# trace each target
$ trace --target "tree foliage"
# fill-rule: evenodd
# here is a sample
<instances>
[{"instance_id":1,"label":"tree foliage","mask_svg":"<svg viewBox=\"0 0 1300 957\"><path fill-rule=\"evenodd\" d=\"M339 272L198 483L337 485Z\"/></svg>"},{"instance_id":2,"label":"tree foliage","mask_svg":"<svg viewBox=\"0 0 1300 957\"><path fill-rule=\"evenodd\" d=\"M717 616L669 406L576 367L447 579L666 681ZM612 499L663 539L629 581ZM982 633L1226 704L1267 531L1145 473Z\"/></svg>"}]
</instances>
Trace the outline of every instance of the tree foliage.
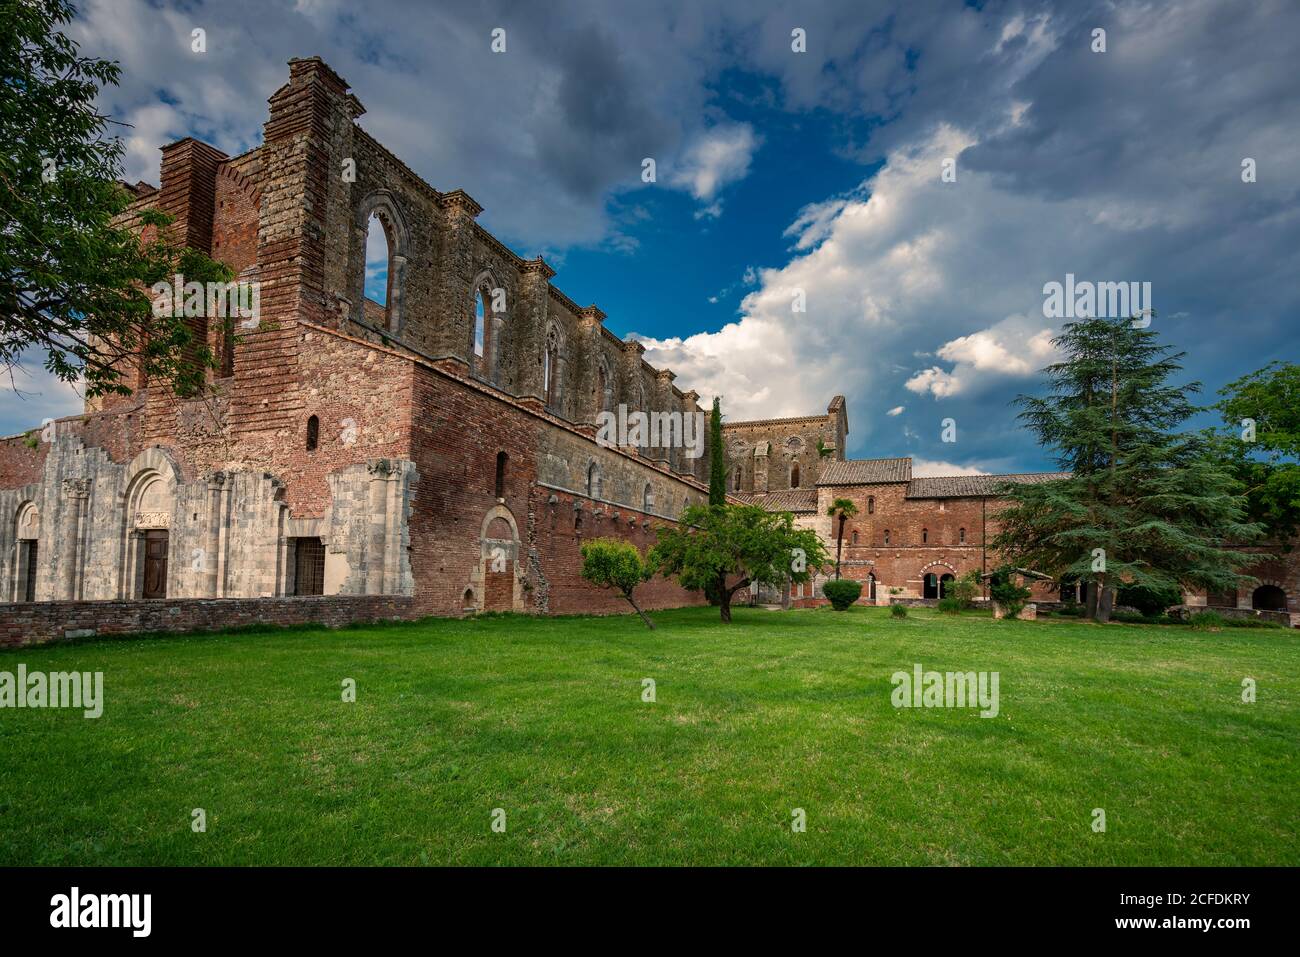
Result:
<instances>
[{"instance_id":1,"label":"tree foliage","mask_svg":"<svg viewBox=\"0 0 1300 957\"><path fill-rule=\"evenodd\" d=\"M726 505L726 465L722 437L722 420L719 397L714 396L710 417L709 450L710 462L709 505Z\"/></svg>"},{"instance_id":2,"label":"tree foliage","mask_svg":"<svg viewBox=\"0 0 1300 957\"><path fill-rule=\"evenodd\" d=\"M834 579L823 584L822 589L826 597L831 603L834 610L839 611L847 610L860 596L862 589L861 583L851 579Z\"/></svg>"},{"instance_id":3,"label":"tree foliage","mask_svg":"<svg viewBox=\"0 0 1300 957\"><path fill-rule=\"evenodd\" d=\"M73 18L74 10L65 0L3 3L4 30L0 31L0 138L7 146L0 154L0 364L12 371L27 350L43 355L44 367L64 382L83 379L87 396L131 391L123 376L124 365L136 364L147 377L166 380L181 394L194 394L201 388L213 355L182 315L154 317L150 287L179 273L187 281L229 281L233 273L199 251L174 247L166 237L170 218L154 209L137 217L148 238L115 221L134 199L119 181L124 144L109 134L110 119L95 107L101 88L118 82L121 70L116 63L79 55L76 44L58 30Z\"/></svg>"},{"instance_id":4,"label":"tree foliage","mask_svg":"<svg viewBox=\"0 0 1300 957\"><path fill-rule=\"evenodd\" d=\"M1275 362L1232 382L1219 391L1222 400L1215 406L1223 415L1225 426L1218 436L1218 447L1232 473L1245 487L1248 519L1263 526L1265 537L1290 549L1300 528L1300 364Z\"/></svg>"},{"instance_id":5,"label":"tree foliage","mask_svg":"<svg viewBox=\"0 0 1300 957\"><path fill-rule=\"evenodd\" d=\"M676 577L684 587L694 589L712 588L719 597L722 622L731 622L731 601L735 592L754 583L777 586L788 580L796 583L807 582L812 574L827 563L828 557L815 530L795 528L789 512L769 512L758 506L741 505L697 506L686 508L677 527L664 530L651 554L651 565L666 576Z\"/></svg>"},{"instance_id":6,"label":"tree foliage","mask_svg":"<svg viewBox=\"0 0 1300 957\"><path fill-rule=\"evenodd\" d=\"M1240 572L1254 558L1229 546L1254 541L1260 527L1247 521L1241 487L1225 469L1202 434L1177 431L1197 410L1186 396L1199 390L1198 383L1175 385L1168 380L1181 370L1181 355L1158 343L1154 332L1126 320L1091 318L1066 324L1054 342L1063 359L1045 369L1050 389L1045 397L1020 396L1021 418L1071 476L1036 484L1006 484L1000 491L1011 503L998 517L1000 531L992 545L1013 564L1096 584L1089 591L1089 615L1107 621L1117 585L1125 581L1151 587L1184 586L1226 591L1251 580Z\"/></svg>"},{"instance_id":7,"label":"tree foliage","mask_svg":"<svg viewBox=\"0 0 1300 957\"><path fill-rule=\"evenodd\" d=\"M599 538L584 542L581 547L583 562L581 573L584 579L600 587L617 591L631 606L650 629L654 629L654 624L635 601L633 593L636 586L652 577L653 569L645 560L637 548L629 542L612 538Z\"/></svg>"}]
</instances>

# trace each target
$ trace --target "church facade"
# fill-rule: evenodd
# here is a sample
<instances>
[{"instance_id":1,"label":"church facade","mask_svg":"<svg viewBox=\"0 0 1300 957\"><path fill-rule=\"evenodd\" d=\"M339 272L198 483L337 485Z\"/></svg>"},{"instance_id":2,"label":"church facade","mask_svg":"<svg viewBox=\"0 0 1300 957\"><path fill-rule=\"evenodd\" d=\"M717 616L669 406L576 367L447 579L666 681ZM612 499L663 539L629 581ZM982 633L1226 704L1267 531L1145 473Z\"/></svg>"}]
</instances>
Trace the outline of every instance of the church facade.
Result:
<instances>
[{"instance_id":1,"label":"church facade","mask_svg":"<svg viewBox=\"0 0 1300 957\"><path fill-rule=\"evenodd\" d=\"M575 303L552 282L555 272L541 257L523 259L477 223L482 207L461 189L444 192L425 182L355 123L365 110L343 80L318 58L291 60L288 82L271 96L262 145L234 158L191 137L163 147L160 186L135 185L128 220L153 207L173 216L172 237L227 264L258 296L255 316L206 313L189 320L217 359L204 396L185 401L128 368L131 395L88 401L83 414L45 423L0 441L0 634L0 643L78 630L59 624L87 604L168 602L182 624L192 605L213 600L243 600L241 614L256 616L293 598L392 598L355 613L411 616L503 611L550 614L625 611L622 600L581 580L581 543L592 537L620 537L645 550L686 505L707 500L708 455L670 431L651 430L612 444L601 436L601 420L620 409L685 424L704 414L697 393L678 389L672 372L646 363L642 344L609 333L600 307ZM909 459L847 460L848 409L837 395L822 416L725 424L730 495L792 512L833 542L828 502L846 496L859 506L844 536L844 571L869 583L863 601L936 596L950 576L988 565L995 477L913 478ZM365 295L367 246L377 228L388 248L387 289L382 304ZM702 596L656 578L637 594L648 608L701 603ZM1279 567L1272 582L1295 612L1296 575ZM112 618L105 605L76 619ZM793 598L818 601L811 587Z\"/></svg>"}]
</instances>

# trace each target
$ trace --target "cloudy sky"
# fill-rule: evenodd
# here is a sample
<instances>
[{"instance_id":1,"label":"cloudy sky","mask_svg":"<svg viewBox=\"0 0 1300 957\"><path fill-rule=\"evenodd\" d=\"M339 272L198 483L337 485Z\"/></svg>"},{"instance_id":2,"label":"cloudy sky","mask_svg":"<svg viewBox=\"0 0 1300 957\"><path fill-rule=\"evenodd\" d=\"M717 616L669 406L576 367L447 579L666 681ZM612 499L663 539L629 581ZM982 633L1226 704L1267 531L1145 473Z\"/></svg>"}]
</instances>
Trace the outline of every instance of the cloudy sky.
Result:
<instances>
[{"instance_id":1,"label":"cloudy sky","mask_svg":"<svg viewBox=\"0 0 1300 957\"><path fill-rule=\"evenodd\" d=\"M320 55L346 78L369 112L359 121L438 189L464 188L486 207L481 221L525 257L543 253L560 271L554 282L576 301L601 305L614 332L644 338L650 361L676 370L680 388L721 395L730 418L815 414L838 392L849 399L852 456L912 455L931 473L1042 469L1053 464L1016 423L1010 400L1037 387L1059 321L1043 317L1043 284L1065 279L1151 282L1156 330L1186 353L1187 378L1205 382L1207 398L1229 379L1276 359L1300 359L1296 335L1300 249L1300 86L1295 81L1300 5L1288 0L1101 3L779 2L686 0L551 2L242 2L158 4L135 0L84 0L73 33L85 52L121 61L125 79L103 100L128 126L127 178L157 182L158 146L190 133L234 154L259 143L269 95L286 79L289 56ZM12 431L74 405L35 375L28 400L0 399L0 431ZM193 29L206 30L207 52L191 52ZM944 419L956 420L957 442L941 441ZM506 52L490 51L495 28L505 29ZM642 181L643 159L655 159L655 183ZM1256 182L1243 183L1244 159L1255 160Z\"/></svg>"}]
</instances>

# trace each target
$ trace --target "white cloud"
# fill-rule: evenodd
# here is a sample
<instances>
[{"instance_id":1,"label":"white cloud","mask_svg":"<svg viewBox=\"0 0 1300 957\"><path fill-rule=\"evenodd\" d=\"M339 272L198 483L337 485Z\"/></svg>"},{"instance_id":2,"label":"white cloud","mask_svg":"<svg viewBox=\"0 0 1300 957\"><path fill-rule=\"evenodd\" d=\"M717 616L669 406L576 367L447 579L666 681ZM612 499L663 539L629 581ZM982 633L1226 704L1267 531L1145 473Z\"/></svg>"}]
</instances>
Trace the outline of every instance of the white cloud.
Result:
<instances>
[{"instance_id":1,"label":"white cloud","mask_svg":"<svg viewBox=\"0 0 1300 957\"><path fill-rule=\"evenodd\" d=\"M904 411L905 407L900 405L889 410L885 415L892 416L898 416Z\"/></svg>"},{"instance_id":2,"label":"white cloud","mask_svg":"<svg viewBox=\"0 0 1300 957\"><path fill-rule=\"evenodd\" d=\"M702 132L687 145L669 177L669 183L690 193L692 197L708 205L697 212L696 218L718 216L721 212L721 204L715 198L726 185L741 180L748 174L752 157L762 141L749 123L730 123L716 126Z\"/></svg>"}]
</instances>

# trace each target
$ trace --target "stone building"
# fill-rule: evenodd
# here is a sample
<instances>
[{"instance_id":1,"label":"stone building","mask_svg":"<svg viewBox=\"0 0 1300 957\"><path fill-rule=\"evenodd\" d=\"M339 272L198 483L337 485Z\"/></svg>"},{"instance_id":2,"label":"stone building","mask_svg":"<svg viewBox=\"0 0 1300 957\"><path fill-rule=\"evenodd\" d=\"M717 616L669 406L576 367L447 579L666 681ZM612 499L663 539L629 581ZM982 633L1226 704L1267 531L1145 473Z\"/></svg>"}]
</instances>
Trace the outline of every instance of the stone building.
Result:
<instances>
[{"instance_id":1,"label":"stone building","mask_svg":"<svg viewBox=\"0 0 1300 957\"><path fill-rule=\"evenodd\" d=\"M580 306L552 283L555 273L542 258L523 259L477 224L481 206L464 192L430 186L355 123L365 110L343 80L318 58L290 60L288 82L271 96L262 145L234 158L190 137L162 148L160 187L135 184L127 222L153 206L174 216L170 237L225 262L258 297L255 316L234 318L231 303L189 320L218 359L204 397L179 402L167 386L124 368L132 394L87 402L85 412L0 441L0 603L0 645L88 631L207 627L251 621L347 620L502 610L545 614L626 610L622 600L581 580L580 545L590 537L620 536L645 550L687 504L707 500L708 456L651 431L631 446L601 440L602 415L621 409L685 421L702 413L696 392L677 389L672 372L646 363L642 344L614 337L597 305ZM823 415L724 424L731 495L790 512L834 543L828 503L843 496L859 505L844 538L844 572L867 583L863 601L931 597L967 568L987 568L996 477L912 478L910 459L845 460L849 411L837 395ZM365 296L369 230L380 229L389 254L383 303ZM656 578L637 593L648 608L700 603L703 596ZM1278 562L1266 599L1298 611L1296 569ZM817 601L815 586L796 589L795 601Z\"/></svg>"},{"instance_id":2,"label":"stone building","mask_svg":"<svg viewBox=\"0 0 1300 957\"><path fill-rule=\"evenodd\" d=\"M617 610L622 601L581 581L579 545L590 536L619 536L645 549L686 504L706 498L707 455L693 458L681 442L619 446L596 440L600 413L617 408L693 417L699 395L674 387L672 372L645 363L642 346L610 334L599 307L578 305L551 282L555 273L541 258L523 259L476 223L482 207L460 189L444 192L426 183L355 123L364 109L342 79L317 58L291 60L288 82L270 97L263 145L235 158L188 137L162 148L161 188L137 184L129 216L154 206L172 215L174 238L225 262L260 295L260 315L250 320L211 315L190 319L218 357L207 396L187 402L127 369L132 394L87 403L85 413L0 442L0 587L12 602L406 595L411 615L506 610L546 613ZM364 296L368 223L381 225L389 252L386 302ZM702 600L669 581L647 583L643 602L653 608Z\"/></svg>"}]
</instances>

